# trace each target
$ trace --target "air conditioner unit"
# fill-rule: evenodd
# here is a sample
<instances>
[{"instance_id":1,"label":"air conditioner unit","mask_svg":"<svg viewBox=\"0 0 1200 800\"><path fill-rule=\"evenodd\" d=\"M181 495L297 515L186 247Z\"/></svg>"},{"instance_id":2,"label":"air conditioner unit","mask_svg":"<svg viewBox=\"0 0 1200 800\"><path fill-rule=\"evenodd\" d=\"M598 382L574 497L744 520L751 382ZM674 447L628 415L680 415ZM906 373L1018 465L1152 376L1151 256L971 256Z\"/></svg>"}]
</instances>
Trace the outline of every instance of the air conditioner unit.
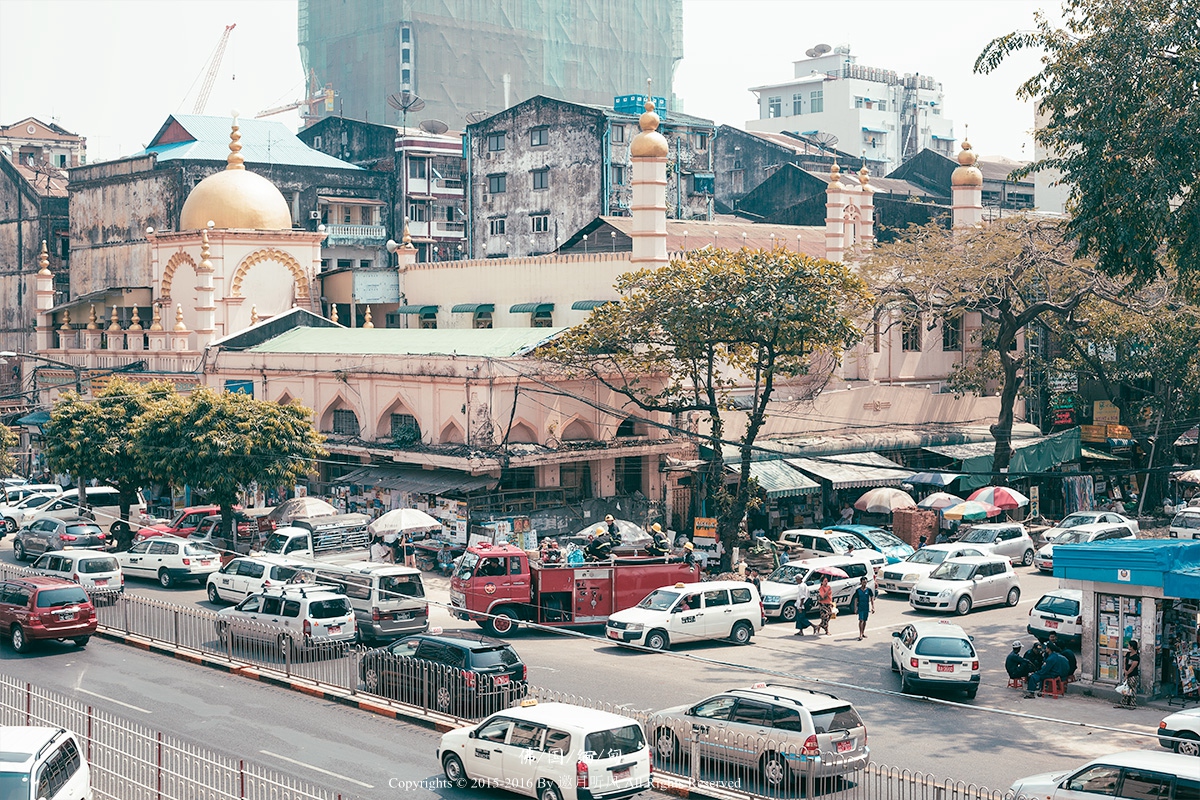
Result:
<instances>
[{"instance_id":1,"label":"air conditioner unit","mask_svg":"<svg viewBox=\"0 0 1200 800\"><path fill-rule=\"evenodd\" d=\"M313 220L317 220L321 219L321 212L313 210L309 212L309 219Z\"/></svg>"}]
</instances>

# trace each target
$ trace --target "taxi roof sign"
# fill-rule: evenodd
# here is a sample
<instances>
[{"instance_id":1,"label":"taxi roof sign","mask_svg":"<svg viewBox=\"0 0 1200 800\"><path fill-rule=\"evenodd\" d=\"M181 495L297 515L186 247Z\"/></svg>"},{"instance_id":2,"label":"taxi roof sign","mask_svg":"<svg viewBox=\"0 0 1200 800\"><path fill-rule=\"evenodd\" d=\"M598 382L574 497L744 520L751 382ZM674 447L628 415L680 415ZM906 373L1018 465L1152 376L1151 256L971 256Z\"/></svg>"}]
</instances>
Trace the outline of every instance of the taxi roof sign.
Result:
<instances>
[{"instance_id":1,"label":"taxi roof sign","mask_svg":"<svg viewBox=\"0 0 1200 800\"><path fill-rule=\"evenodd\" d=\"M520 707L524 708L538 705L538 701L533 698L526 698L521 701Z\"/></svg>"},{"instance_id":2,"label":"taxi roof sign","mask_svg":"<svg viewBox=\"0 0 1200 800\"><path fill-rule=\"evenodd\" d=\"M674 586L673 588L679 589L683 589L686 588L686 584L682 582L677 582Z\"/></svg>"}]
</instances>

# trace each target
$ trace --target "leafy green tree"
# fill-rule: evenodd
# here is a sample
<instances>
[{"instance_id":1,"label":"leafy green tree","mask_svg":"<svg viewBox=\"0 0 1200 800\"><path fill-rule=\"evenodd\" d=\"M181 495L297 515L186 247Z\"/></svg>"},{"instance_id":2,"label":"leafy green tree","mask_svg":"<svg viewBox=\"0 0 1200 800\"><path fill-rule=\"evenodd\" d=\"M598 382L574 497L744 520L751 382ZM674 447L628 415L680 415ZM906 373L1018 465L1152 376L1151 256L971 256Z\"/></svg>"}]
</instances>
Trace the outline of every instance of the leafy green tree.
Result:
<instances>
[{"instance_id":1,"label":"leafy green tree","mask_svg":"<svg viewBox=\"0 0 1200 800\"><path fill-rule=\"evenodd\" d=\"M284 405L256 400L248 395L200 388L187 396L171 395L139 417L132 430L143 467L176 486L189 485L206 489L213 503L221 506L223 534L231 538L233 511L240 490L255 482L267 486L290 487L313 470L313 460L328 454L322 446L323 437L312 427L312 411L297 404Z\"/></svg>"},{"instance_id":2,"label":"leafy green tree","mask_svg":"<svg viewBox=\"0 0 1200 800\"><path fill-rule=\"evenodd\" d=\"M1200 28L1195 0L1064 0L1065 28L1056 28L1042 13L1036 16L1034 30L1013 32L990 41L976 61L975 71L986 73L996 69L1010 54L1026 48L1043 51L1043 68L1019 87L1018 96L1036 101L1047 121L1035 136L1049 153L1020 173L1057 170L1071 188L1068 231L1080 254L1093 257L1099 269L1111 275L1131 275L1147 283L1171 265L1184 275L1200 272L1200 90Z\"/></svg>"},{"instance_id":3,"label":"leafy green tree","mask_svg":"<svg viewBox=\"0 0 1200 800\"><path fill-rule=\"evenodd\" d=\"M12 429L7 426L0 425L0 474L9 475L13 473L16 467L16 461L14 456L11 451L18 446L19 441L19 437Z\"/></svg>"},{"instance_id":4,"label":"leafy green tree","mask_svg":"<svg viewBox=\"0 0 1200 800\"><path fill-rule=\"evenodd\" d=\"M89 401L71 390L61 393L50 414L50 419L44 429L44 452L49 470L58 473L68 473L73 477L79 490L79 503L82 508L87 506L85 487L91 479L100 475L107 461L102 451L106 441L105 428L99 410Z\"/></svg>"},{"instance_id":5,"label":"leafy green tree","mask_svg":"<svg viewBox=\"0 0 1200 800\"><path fill-rule=\"evenodd\" d=\"M990 383L999 382L1001 402L998 420L990 427L995 442L993 473L1006 471L1011 457L1011 438L1016 400L1024 377L1027 356L1017 339L1029 325L1052 316L1072 321L1080 304L1099 293L1110 298L1120 295L1121 287L1097 272L1091 264L1074 259L1059 223L1018 216L1004 218L979 228L949 230L935 224L910 230L903 238L872 251L862 273L880 301L908 324L924 325L932 329L942 319L961 318L975 311L982 317L982 329L976 347L965 349L963 365L950 377L956 391L982 393Z\"/></svg>"},{"instance_id":6,"label":"leafy green tree","mask_svg":"<svg viewBox=\"0 0 1200 800\"><path fill-rule=\"evenodd\" d=\"M766 418L768 405L780 381L794 381L814 394L824 386L842 351L862 337L855 321L869 300L865 285L843 265L780 249L734 251L704 248L659 269L643 269L619 277L616 287L622 299L594 310L587 322L568 331L548 349L547 357L594 378L647 412L700 412L708 418L706 480L708 515L718 518L718 533L725 547L722 567L727 569L739 526L754 493L749 469L757 436ZM749 398L746 427L740 437L741 471L735 492L724 489L722 446L727 441L724 413L731 408L734 391Z\"/></svg>"}]
</instances>

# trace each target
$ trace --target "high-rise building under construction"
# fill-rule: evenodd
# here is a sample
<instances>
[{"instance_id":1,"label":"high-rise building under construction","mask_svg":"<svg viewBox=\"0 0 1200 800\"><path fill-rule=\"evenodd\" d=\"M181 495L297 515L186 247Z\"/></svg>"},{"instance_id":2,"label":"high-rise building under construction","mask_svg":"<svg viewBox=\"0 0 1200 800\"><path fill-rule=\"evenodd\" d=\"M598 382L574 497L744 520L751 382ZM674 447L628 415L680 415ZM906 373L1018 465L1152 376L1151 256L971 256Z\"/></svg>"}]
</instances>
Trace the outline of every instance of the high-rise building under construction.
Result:
<instances>
[{"instance_id":1,"label":"high-rise building under construction","mask_svg":"<svg viewBox=\"0 0 1200 800\"><path fill-rule=\"evenodd\" d=\"M299 0L299 43L305 71L318 86L332 87L331 100L313 108L321 116L333 114L387 124L401 123L404 113L388 103L388 97L408 92L424 101L424 108L409 112L407 123L434 118L460 129L474 112L495 113L538 94L610 107L616 95L645 92L647 77L653 80L652 94L672 99L673 70L682 56L682 0Z\"/></svg>"}]
</instances>

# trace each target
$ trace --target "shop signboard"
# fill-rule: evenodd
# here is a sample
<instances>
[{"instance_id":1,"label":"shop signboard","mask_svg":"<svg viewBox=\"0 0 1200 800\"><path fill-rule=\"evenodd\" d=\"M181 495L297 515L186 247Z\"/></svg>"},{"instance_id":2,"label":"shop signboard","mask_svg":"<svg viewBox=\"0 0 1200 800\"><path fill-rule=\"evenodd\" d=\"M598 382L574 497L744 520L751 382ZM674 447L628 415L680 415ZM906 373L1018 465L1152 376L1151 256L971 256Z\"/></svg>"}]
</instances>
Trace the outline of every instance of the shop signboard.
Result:
<instances>
[{"instance_id":1,"label":"shop signboard","mask_svg":"<svg viewBox=\"0 0 1200 800\"><path fill-rule=\"evenodd\" d=\"M1078 374L1073 372L1053 372L1049 377L1047 383L1048 387L1053 393L1062 394L1074 392L1078 392Z\"/></svg>"},{"instance_id":2,"label":"shop signboard","mask_svg":"<svg viewBox=\"0 0 1200 800\"><path fill-rule=\"evenodd\" d=\"M1080 436L1081 442L1096 443L1105 443L1107 438L1107 427L1104 425L1080 425Z\"/></svg>"},{"instance_id":3,"label":"shop signboard","mask_svg":"<svg viewBox=\"0 0 1200 800\"><path fill-rule=\"evenodd\" d=\"M1029 508L1028 517L1033 518L1040 516L1040 487L1036 486L1030 486L1028 495L1029 501Z\"/></svg>"},{"instance_id":4,"label":"shop signboard","mask_svg":"<svg viewBox=\"0 0 1200 800\"><path fill-rule=\"evenodd\" d=\"M1093 425L1120 425L1120 410L1116 405L1109 401L1105 400L1096 400L1093 404Z\"/></svg>"},{"instance_id":5,"label":"shop signboard","mask_svg":"<svg viewBox=\"0 0 1200 800\"><path fill-rule=\"evenodd\" d=\"M1052 419L1053 425L1072 426L1075 422L1075 414L1074 409L1070 408L1053 409Z\"/></svg>"}]
</instances>

